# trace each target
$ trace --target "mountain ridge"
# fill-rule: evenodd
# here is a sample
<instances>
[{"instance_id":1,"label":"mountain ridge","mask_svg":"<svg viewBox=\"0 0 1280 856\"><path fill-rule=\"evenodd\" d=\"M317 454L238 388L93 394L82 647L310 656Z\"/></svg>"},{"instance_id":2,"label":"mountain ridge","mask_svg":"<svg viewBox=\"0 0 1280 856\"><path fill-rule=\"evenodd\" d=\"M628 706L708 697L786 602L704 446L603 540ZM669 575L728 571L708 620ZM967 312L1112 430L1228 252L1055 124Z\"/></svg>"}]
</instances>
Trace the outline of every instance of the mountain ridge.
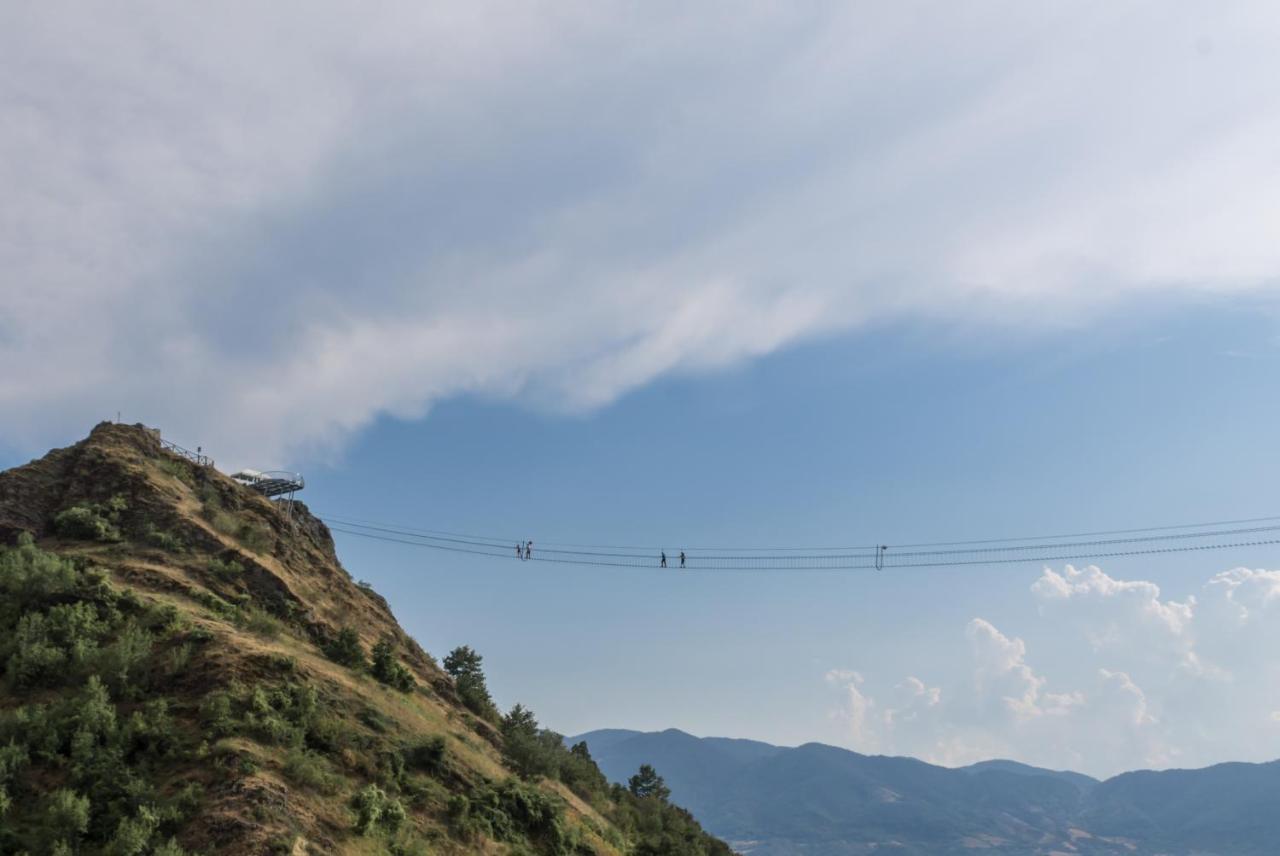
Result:
<instances>
[{"instance_id":1,"label":"mountain ridge","mask_svg":"<svg viewBox=\"0 0 1280 856\"><path fill-rule=\"evenodd\" d=\"M665 776L675 798L690 806L710 830L752 856L851 856L889 847L902 854L968 853L1181 854L1271 854L1280 826L1273 809L1280 782L1280 761L1257 764L1229 762L1195 770L1135 771L1100 780L1072 771L1048 770L1001 758L957 768L941 767L908 757L861 754L818 742L783 748L760 743L753 759L737 759L714 748L726 738L699 738L681 731L644 732L610 728L605 745L595 748L591 731L569 739L586 742L606 775L612 777L627 764L651 763Z\"/></svg>"}]
</instances>

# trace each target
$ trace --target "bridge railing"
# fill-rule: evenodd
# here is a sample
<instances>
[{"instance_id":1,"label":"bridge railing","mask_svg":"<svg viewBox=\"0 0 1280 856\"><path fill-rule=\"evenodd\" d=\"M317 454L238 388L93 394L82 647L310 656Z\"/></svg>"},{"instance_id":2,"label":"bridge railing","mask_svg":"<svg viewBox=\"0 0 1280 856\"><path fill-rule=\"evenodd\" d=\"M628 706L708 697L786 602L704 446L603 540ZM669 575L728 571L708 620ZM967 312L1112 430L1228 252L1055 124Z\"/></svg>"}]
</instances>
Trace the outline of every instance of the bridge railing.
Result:
<instances>
[{"instance_id":1,"label":"bridge railing","mask_svg":"<svg viewBox=\"0 0 1280 856\"><path fill-rule=\"evenodd\" d=\"M213 459L197 452L193 452L170 441L161 438L160 443L163 448L189 460L201 466L205 466L212 467L214 463Z\"/></svg>"}]
</instances>

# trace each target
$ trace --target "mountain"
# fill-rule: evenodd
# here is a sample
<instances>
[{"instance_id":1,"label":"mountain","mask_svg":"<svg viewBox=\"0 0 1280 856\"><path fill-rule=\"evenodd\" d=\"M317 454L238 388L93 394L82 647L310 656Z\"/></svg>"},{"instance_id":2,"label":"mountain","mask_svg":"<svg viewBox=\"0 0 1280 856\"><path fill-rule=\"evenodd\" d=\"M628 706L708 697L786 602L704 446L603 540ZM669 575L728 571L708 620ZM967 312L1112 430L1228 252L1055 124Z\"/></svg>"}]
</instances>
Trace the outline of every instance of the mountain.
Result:
<instances>
[{"instance_id":1,"label":"mountain","mask_svg":"<svg viewBox=\"0 0 1280 856\"><path fill-rule=\"evenodd\" d=\"M569 738L586 743L603 773L620 782L643 762L653 765L671 787L673 799L689 807L707 828L750 856L849 856L889 851L898 854L1096 854L1234 856L1275 853L1280 836L1280 764L1222 764L1207 769L1128 773L1102 782L1079 773L1046 770L1007 760L988 761L953 770L908 758L865 755L816 743L787 749L753 741L699 738L674 730L651 733L611 730Z\"/></svg>"},{"instance_id":2,"label":"mountain","mask_svg":"<svg viewBox=\"0 0 1280 856\"><path fill-rule=\"evenodd\" d=\"M568 750L523 707L503 718L490 700L478 654L460 647L440 664L401 629L384 599L342 569L328 530L302 503L275 503L220 473L208 461L164 447L157 432L140 426L101 424L81 443L0 474L0 854L266 854L357 853L682 854L728 856L730 850L662 796L638 796L609 784L589 756Z\"/></svg>"},{"instance_id":3,"label":"mountain","mask_svg":"<svg viewBox=\"0 0 1280 856\"><path fill-rule=\"evenodd\" d=\"M1001 771L1015 774L1031 776L1048 776L1072 783L1083 789L1088 789L1098 784L1098 780L1087 775L1071 771L1053 771L1005 759L994 759L973 764L959 769L966 772L972 772Z\"/></svg>"}]
</instances>

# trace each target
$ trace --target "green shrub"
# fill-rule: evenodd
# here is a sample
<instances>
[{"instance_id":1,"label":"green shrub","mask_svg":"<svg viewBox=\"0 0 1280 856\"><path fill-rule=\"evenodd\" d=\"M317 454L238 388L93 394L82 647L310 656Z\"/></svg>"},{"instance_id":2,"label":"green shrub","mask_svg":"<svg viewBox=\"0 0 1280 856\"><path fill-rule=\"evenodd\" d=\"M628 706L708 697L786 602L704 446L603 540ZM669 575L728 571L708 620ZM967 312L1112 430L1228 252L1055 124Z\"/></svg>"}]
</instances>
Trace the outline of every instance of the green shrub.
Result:
<instances>
[{"instance_id":1,"label":"green shrub","mask_svg":"<svg viewBox=\"0 0 1280 856\"><path fill-rule=\"evenodd\" d=\"M187 620L177 609L174 605L167 603L154 603L145 607L139 620L142 625L154 633L165 635L177 632L185 628Z\"/></svg>"},{"instance_id":2,"label":"green shrub","mask_svg":"<svg viewBox=\"0 0 1280 856\"><path fill-rule=\"evenodd\" d=\"M19 775L26 769L30 762L29 751L26 745L17 743L16 738L11 736L8 744L0 747L0 786L8 784L18 779Z\"/></svg>"},{"instance_id":3,"label":"green shrub","mask_svg":"<svg viewBox=\"0 0 1280 856\"><path fill-rule=\"evenodd\" d=\"M403 692L408 692L414 689L416 685L411 673L396 659L394 645L390 638L383 638L374 647L372 651L370 673L379 681Z\"/></svg>"},{"instance_id":4,"label":"green shrub","mask_svg":"<svg viewBox=\"0 0 1280 856\"><path fill-rule=\"evenodd\" d=\"M90 799L69 789L59 789L50 794L45 803L42 820L41 838L49 849L58 844L73 847L88 829L90 817Z\"/></svg>"},{"instance_id":5,"label":"green shrub","mask_svg":"<svg viewBox=\"0 0 1280 856\"><path fill-rule=\"evenodd\" d=\"M238 725L233 712L233 702L230 693L222 690L218 690L206 695L199 708L200 719L205 729L215 738L224 737L235 733Z\"/></svg>"},{"instance_id":6,"label":"green shrub","mask_svg":"<svg viewBox=\"0 0 1280 856\"><path fill-rule=\"evenodd\" d=\"M176 536L169 532L158 529L153 523L147 522L142 531L142 540L148 544L170 552L182 552L185 548L183 542Z\"/></svg>"},{"instance_id":7,"label":"green shrub","mask_svg":"<svg viewBox=\"0 0 1280 856\"><path fill-rule=\"evenodd\" d=\"M244 546L258 553L268 553L273 545L273 537L269 529L262 525L245 521L239 516L223 508L214 491L207 491L201 494L204 502L203 516L216 531L235 539Z\"/></svg>"},{"instance_id":8,"label":"green shrub","mask_svg":"<svg viewBox=\"0 0 1280 856\"><path fill-rule=\"evenodd\" d=\"M572 838L564 822L564 806L561 800L517 779L511 779L496 785L486 784L475 788L467 796L457 795L449 800L448 809L451 824L455 832L464 837L473 837L480 834L505 842L535 841L543 851L555 854L571 853Z\"/></svg>"},{"instance_id":9,"label":"green shrub","mask_svg":"<svg viewBox=\"0 0 1280 856\"><path fill-rule=\"evenodd\" d=\"M87 576L70 561L36 547L30 533L22 533L15 548L0 547L0 594L0 624L8 628L31 608L79 592L83 587Z\"/></svg>"},{"instance_id":10,"label":"green shrub","mask_svg":"<svg viewBox=\"0 0 1280 856\"><path fill-rule=\"evenodd\" d=\"M157 757L170 755L176 747L177 739L173 721L169 713L168 702L162 698L148 700L141 708L131 714L125 725L122 742L124 747L129 755L145 754Z\"/></svg>"},{"instance_id":11,"label":"green shrub","mask_svg":"<svg viewBox=\"0 0 1280 856\"><path fill-rule=\"evenodd\" d=\"M210 592L200 590L191 595L199 603L220 618L232 620L238 619L239 611L236 607Z\"/></svg>"},{"instance_id":12,"label":"green shrub","mask_svg":"<svg viewBox=\"0 0 1280 856\"><path fill-rule=\"evenodd\" d=\"M153 808L143 805L135 816L120 819L115 832L104 851L107 856L141 856L147 849L152 837L158 829L159 821Z\"/></svg>"},{"instance_id":13,"label":"green shrub","mask_svg":"<svg viewBox=\"0 0 1280 856\"><path fill-rule=\"evenodd\" d=\"M136 688L152 649L152 634L131 620L126 622L117 639L102 650L98 658L96 671L102 675L108 686L120 693L129 692Z\"/></svg>"},{"instance_id":14,"label":"green shrub","mask_svg":"<svg viewBox=\"0 0 1280 856\"><path fill-rule=\"evenodd\" d=\"M156 847L152 852L152 856L186 856L186 852L178 845L175 839L171 837L170 839Z\"/></svg>"},{"instance_id":15,"label":"green shrub","mask_svg":"<svg viewBox=\"0 0 1280 856\"><path fill-rule=\"evenodd\" d=\"M283 770L286 777L296 785L326 794L335 794L341 789L342 779L333 773L330 763L317 753L305 749L293 748L286 755Z\"/></svg>"},{"instance_id":16,"label":"green shrub","mask_svg":"<svg viewBox=\"0 0 1280 856\"><path fill-rule=\"evenodd\" d=\"M239 578L244 572L244 566L233 558L224 560L212 556L208 561L207 568L210 573L221 580L227 581Z\"/></svg>"},{"instance_id":17,"label":"green shrub","mask_svg":"<svg viewBox=\"0 0 1280 856\"><path fill-rule=\"evenodd\" d=\"M292 656L284 654L273 654L269 656L269 662L271 667L274 672L284 675L292 675L296 673L298 669L298 661Z\"/></svg>"},{"instance_id":18,"label":"green shrub","mask_svg":"<svg viewBox=\"0 0 1280 856\"><path fill-rule=\"evenodd\" d=\"M406 818L406 812L402 804L399 799L389 799L382 811L380 823L389 830L393 832L398 829Z\"/></svg>"},{"instance_id":19,"label":"green shrub","mask_svg":"<svg viewBox=\"0 0 1280 856\"><path fill-rule=\"evenodd\" d=\"M121 535L118 529L100 516L91 508L84 506L76 506L60 512L55 518L54 527L56 532L63 537L74 539L109 542L121 541Z\"/></svg>"},{"instance_id":20,"label":"green shrub","mask_svg":"<svg viewBox=\"0 0 1280 856\"><path fill-rule=\"evenodd\" d=\"M5 673L16 687L55 686L91 671L100 672L112 666L111 656L118 646L136 643L136 625L129 621L120 641L100 651L100 643L121 620L120 613L112 608L100 608L84 600L70 604L59 604L42 611L30 611L19 619L9 639L0 641L0 656L6 659Z\"/></svg>"},{"instance_id":21,"label":"green shrub","mask_svg":"<svg viewBox=\"0 0 1280 856\"><path fill-rule=\"evenodd\" d=\"M54 529L60 536L71 539L107 542L117 542L123 539L118 525L121 513L128 509L124 497L116 496L104 503L81 503L70 507L58 513L54 519Z\"/></svg>"},{"instance_id":22,"label":"green shrub","mask_svg":"<svg viewBox=\"0 0 1280 856\"><path fill-rule=\"evenodd\" d=\"M274 687L260 685L248 690L241 690L243 696L240 700L229 703L231 709L238 707L244 710L238 721L232 716L233 727L244 732L266 744L299 747L303 745L314 723L323 718L319 713L318 697L314 687L306 684L289 683ZM219 707L210 713L219 715L229 710L219 702Z\"/></svg>"},{"instance_id":23,"label":"green shrub","mask_svg":"<svg viewBox=\"0 0 1280 856\"><path fill-rule=\"evenodd\" d=\"M330 716L318 711L309 723L305 737L305 742L308 747L328 753L334 753L349 745L351 736L348 726L336 717Z\"/></svg>"},{"instance_id":24,"label":"green shrub","mask_svg":"<svg viewBox=\"0 0 1280 856\"><path fill-rule=\"evenodd\" d=\"M194 655L194 649L192 643L184 642L171 649L168 654L166 670L171 677L176 677L188 671Z\"/></svg>"},{"instance_id":25,"label":"green shrub","mask_svg":"<svg viewBox=\"0 0 1280 856\"><path fill-rule=\"evenodd\" d=\"M327 657L335 662L353 669L364 669L367 664L364 651L356 631L344 626L335 637L327 642L323 649Z\"/></svg>"},{"instance_id":26,"label":"green shrub","mask_svg":"<svg viewBox=\"0 0 1280 856\"><path fill-rule=\"evenodd\" d=\"M388 797L386 793L376 785L371 784L358 791L352 800L352 806L356 813L355 830L361 834L367 834L377 826L394 832L405 819L406 814L403 806L398 799Z\"/></svg>"},{"instance_id":27,"label":"green shrub","mask_svg":"<svg viewBox=\"0 0 1280 856\"><path fill-rule=\"evenodd\" d=\"M188 484L193 483L190 465L182 461L168 458L162 458L157 463L159 469L167 474Z\"/></svg>"},{"instance_id":28,"label":"green shrub","mask_svg":"<svg viewBox=\"0 0 1280 856\"><path fill-rule=\"evenodd\" d=\"M279 620L256 605L251 604L238 610L235 614L235 620L237 625L250 632L268 639L276 639L282 631L282 624Z\"/></svg>"},{"instance_id":29,"label":"green shrub","mask_svg":"<svg viewBox=\"0 0 1280 856\"><path fill-rule=\"evenodd\" d=\"M373 731L379 733L385 733L389 731L392 725L390 721L375 709L366 706L362 708L358 715L359 720Z\"/></svg>"},{"instance_id":30,"label":"green shrub","mask_svg":"<svg viewBox=\"0 0 1280 856\"><path fill-rule=\"evenodd\" d=\"M200 803L199 787L191 785L168 799L155 790L155 769L167 769L186 742L165 698L154 697L122 714L114 701L139 694L153 670L155 631L169 632L179 617L171 606L150 604L131 592L115 592L101 571L83 568L38 549L28 535L14 548L0 548L0 661L6 673L6 702L0 710L0 814L0 852L111 854L150 853L181 854L175 844L165 844L159 834L171 832ZM219 729L234 721L230 698L224 708L207 699L201 716ZM82 681L80 688L49 695L44 688ZM40 692L43 703L24 698L30 689Z\"/></svg>"},{"instance_id":31,"label":"green shrub","mask_svg":"<svg viewBox=\"0 0 1280 856\"><path fill-rule=\"evenodd\" d=\"M444 769L446 756L446 742L443 736L435 735L405 750L403 754L406 766L413 769L437 775Z\"/></svg>"}]
</instances>

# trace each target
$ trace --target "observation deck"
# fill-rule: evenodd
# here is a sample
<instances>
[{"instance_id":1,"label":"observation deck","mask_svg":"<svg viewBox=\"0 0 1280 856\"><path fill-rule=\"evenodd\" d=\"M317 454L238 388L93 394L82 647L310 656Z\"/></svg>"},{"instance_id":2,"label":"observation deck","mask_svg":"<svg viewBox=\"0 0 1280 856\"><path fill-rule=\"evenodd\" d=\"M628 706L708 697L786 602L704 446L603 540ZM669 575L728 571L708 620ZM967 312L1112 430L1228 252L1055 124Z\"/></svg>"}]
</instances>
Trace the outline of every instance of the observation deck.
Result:
<instances>
[{"instance_id":1,"label":"observation deck","mask_svg":"<svg viewBox=\"0 0 1280 856\"><path fill-rule=\"evenodd\" d=\"M250 469L245 469L231 475L232 479L252 489L268 498L272 498L280 496L291 496L305 487L305 480L302 474L284 471L270 471L262 472Z\"/></svg>"}]
</instances>

